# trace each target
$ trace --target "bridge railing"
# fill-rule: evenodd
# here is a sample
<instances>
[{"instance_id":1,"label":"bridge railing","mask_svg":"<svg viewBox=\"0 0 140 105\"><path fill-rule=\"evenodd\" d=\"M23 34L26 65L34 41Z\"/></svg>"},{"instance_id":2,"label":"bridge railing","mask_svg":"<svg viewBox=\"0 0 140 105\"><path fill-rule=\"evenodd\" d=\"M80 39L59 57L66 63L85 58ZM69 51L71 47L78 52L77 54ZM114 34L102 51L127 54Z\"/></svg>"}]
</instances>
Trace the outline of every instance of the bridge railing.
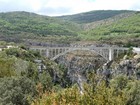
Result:
<instances>
[{"instance_id":1,"label":"bridge railing","mask_svg":"<svg viewBox=\"0 0 140 105\"><path fill-rule=\"evenodd\" d=\"M55 56L59 57L60 56L67 53L68 52L76 50L86 50L95 51L93 52L97 53L107 60L111 60L114 59L115 53L118 57L118 53L121 51L126 51L130 48L118 47L112 47L108 46L104 47L103 46L99 47L93 46L85 46L87 47L82 46L68 47L39 47L35 46L30 48L32 50L38 50L41 54L46 56L50 58L55 58L53 57L57 58Z\"/></svg>"}]
</instances>

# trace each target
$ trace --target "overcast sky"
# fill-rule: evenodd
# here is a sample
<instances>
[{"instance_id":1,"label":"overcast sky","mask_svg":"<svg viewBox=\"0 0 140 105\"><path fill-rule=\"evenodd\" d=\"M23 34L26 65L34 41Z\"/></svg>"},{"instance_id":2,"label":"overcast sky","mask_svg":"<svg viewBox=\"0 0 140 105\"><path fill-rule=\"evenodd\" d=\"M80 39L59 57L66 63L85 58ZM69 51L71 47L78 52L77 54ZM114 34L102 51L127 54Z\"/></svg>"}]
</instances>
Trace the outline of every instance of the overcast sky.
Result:
<instances>
[{"instance_id":1,"label":"overcast sky","mask_svg":"<svg viewBox=\"0 0 140 105\"><path fill-rule=\"evenodd\" d=\"M39 14L51 16L66 15L72 14L89 11L96 10L140 10L140 0L0 0L0 12L18 11L22 11L33 12Z\"/></svg>"}]
</instances>

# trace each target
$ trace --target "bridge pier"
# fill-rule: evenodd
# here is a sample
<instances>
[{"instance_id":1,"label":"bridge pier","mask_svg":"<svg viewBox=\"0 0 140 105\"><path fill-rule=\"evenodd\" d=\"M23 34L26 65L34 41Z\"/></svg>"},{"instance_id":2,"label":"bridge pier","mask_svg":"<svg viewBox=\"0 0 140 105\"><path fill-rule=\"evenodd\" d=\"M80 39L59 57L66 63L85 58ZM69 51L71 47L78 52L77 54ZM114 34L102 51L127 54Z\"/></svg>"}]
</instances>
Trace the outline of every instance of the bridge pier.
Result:
<instances>
[{"instance_id":1,"label":"bridge pier","mask_svg":"<svg viewBox=\"0 0 140 105\"><path fill-rule=\"evenodd\" d=\"M56 56L57 54L57 49L54 49L54 55L52 56Z\"/></svg>"},{"instance_id":2,"label":"bridge pier","mask_svg":"<svg viewBox=\"0 0 140 105\"><path fill-rule=\"evenodd\" d=\"M53 56L53 50L51 48L50 51L49 57L52 58Z\"/></svg>"},{"instance_id":3,"label":"bridge pier","mask_svg":"<svg viewBox=\"0 0 140 105\"><path fill-rule=\"evenodd\" d=\"M89 50L96 53L100 55L105 59L110 61L114 59L114 55L116 57L118 57L119 53L123 51L127 51L128 49L129 48L117 47L101 47L91 46L83 47L79 46L81 47L47 47L45 48L41 47L43 48L39 47L32 47L29 49L34 50L40 52L40 54L47 56L49 58L54 60L55 59L60 56L72 51L81 50Z\"/></svg>"},{"instance_id":4,"label":"bridge pier","mask_svg":"<svg viewBox=\"0 0 140 105\"><path fill-rule=\"evenodd\" d=\"M49 49L46 49L46 56L49 57Z\"/></svg>"},{"instance_id":5,"label":"bridge pier","mask_svg":"<svg viewBox=\"0 0 140 105\"><path fill-rule=\"evenodd\" d=\"M116 51L117 55L116 55L118 59L119 55L119 50Z\"/></svg>"},{"instance_id":6,"label":"bridge pier","mask_svg":"<svg viewBox=\"0 0 140 105\"><path fill-rule=\"evenodd\" d=\"M109 61L113 60L114 58L114 49L113 48L109 48Z\"/></svg>"}]
</instances>

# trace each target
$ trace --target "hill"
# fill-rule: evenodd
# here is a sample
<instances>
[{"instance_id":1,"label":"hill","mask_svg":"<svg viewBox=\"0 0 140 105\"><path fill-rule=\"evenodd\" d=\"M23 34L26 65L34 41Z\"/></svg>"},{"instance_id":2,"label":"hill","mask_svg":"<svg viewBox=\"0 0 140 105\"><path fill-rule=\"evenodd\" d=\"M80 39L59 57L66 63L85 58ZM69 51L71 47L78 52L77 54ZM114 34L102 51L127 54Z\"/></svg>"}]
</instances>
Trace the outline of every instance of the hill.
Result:
<instances>
[{"instance_id":1,"label":"hill","mask_svg":"<svg viewBox=\"0 0 140 105\"><path fill-rule=\"evenodd\" d=\"M105 41L110 43L116 41L114 42L128 43L132 42L131 44L137 43L137 45L139 45L140 37L140 14L139 12L135 12L134 14L126 18L121 19L113 22L109 24L102 25L86 31L83 31L83 32L80 37L82 37L82 39L89 40L96 40Z\"/></svg>"},{"instance_id":2,"label":"hill","mask_svg":"<svg viewBox=\"0 0 140 105\"><path fill-rule=\"evenodd\" d=\"M80 30L79 25L74 23L65 21L60 19L58 19L51 17L38 15L33 13L25 12L10 12L6 13L0 13L0 35L1 39L3 38L7 38L11 36L12 36L11 38L19 36L25 37L30 36L30 37L39 36L43 36L45 37L49 35L53 36L54 35L62 35L71 36L75 36L77 35L77 31Z\"/></svg>"},{"instance_id":3,"label":"hill","mask_svg":"<svg viewBox=\"0 0 140 105\"><path fill-rule=\"evenodd\" d=\"M140 16L139 12L134 11L118 10L102 10L98 11L94 11L78 14L66 16L54 17L44 16L32 13L26 12L14 12L0 13L0 40L5 40L11 42L11 41L15 42L36 43L42 45L42 43L47 43L45 42L54 43L70 43L74 41L84 41L82 40L91 41L100 41L110 43L126 43L133 42L129 45L136 42L137 46L140 40L140 27L139 29L140 23Z\"/></svg>"},{"instance_id":4,"label":"hill","mask_svg":"<svg viewBox=\"0 0 140 105\"><path fill-rule=\"evenodd\" d=\"M92 11L78 14L72 15L60 16L56 18L58 18L69 21L74 22L79 24L88 23L89 23L102 20L113 17L117 15L125 13L130 13L134 11L120 10L98 10L96 11Z\"/></svg>"}]
</instances>

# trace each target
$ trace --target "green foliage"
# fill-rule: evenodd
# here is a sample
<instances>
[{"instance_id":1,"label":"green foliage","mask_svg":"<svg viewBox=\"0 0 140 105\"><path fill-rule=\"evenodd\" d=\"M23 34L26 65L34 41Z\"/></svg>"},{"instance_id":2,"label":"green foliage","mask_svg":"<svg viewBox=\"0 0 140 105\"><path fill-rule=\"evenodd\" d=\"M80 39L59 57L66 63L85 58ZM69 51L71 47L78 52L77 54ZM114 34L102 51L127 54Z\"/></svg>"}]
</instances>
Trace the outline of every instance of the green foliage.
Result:
<instances>
[{"instance_id":1,"label":"green foliage","mask_svg":"<svg viewBox=\"0 0 140 105\"><path fill-rule=\"evenodd\" d=\"M78 36L85 40L98 40L103 41L103 40L107 43L120 42L121 40L121 42L126 44L126 46L130 46L139 45L140 35L140 27L139 29L140 23L140 14L134 14L126 18L118 20L118 21L111 23L113 24L98 26L100 27L95 27L95 28L90 30L84 31Z\"/></svg>"},{"instance_id":2,"label":"green foliage","mask_svg":"<svg viewBox=\"0 0 140 105\"><path fill-rule=\"evenodd\" d=\"M18 12L0 13L0 35L4 40L9 41L19 42L23 42L27 41L28 42L32 42L32 40L42 42L42 41L46 42L47 41L51 43L51 42L60 43L69 43L74 41L87 40L96 40L104 41L104 40L109 43L112 42L120 42L133 45L138 45L138 43L140 39L140 31L139 24L140 22L139 13L135 13L135 11L130 11L106 10L102 10L100 11L93 11L85 13L78 14L70 16L54 17L48 17L26 12ZM124 17L120 14L130 14L132 15L124 16L125 18L121 18ZM91 27L90 30L83 30L86 29L82 27ZM106 22L108 23L109 21L109 24L101 24ZM92 22L94 22L93 24L96 25L92 27L92 23ZM118 15L117 19L113 17ZM132 40L133 39L136 41L129 41L127 40ZM99 23L97 23L101 20L103 22ZM91 26L89 26L90 24L91 22ZM135 42L134 44L131 42ZM107 41L110 40L109 42Z\"/></svg>"},{"instance_id":3,"label":"green foliage","mask_svg":"<svg viewBox=\"0 0 140 105\"><path fill-rule=\"evenodd\" d=\"M26 76L34 81L36 81L37 83L38 78L38 74L37 67L34 63L30 62L28 62L29 64L25 72L25 76Z\"/></svg>"},{"instance_id":4,"label":"green foliage","mask_svg":"<svg viewBox=\"0 0 140 105\"><path fill-rule=\"evenodd\" d=\"M18 48L11 48L9 49L5 49L5 50L0 52L0 76L1 78L6 76L7 77L15 76L19 76L23 75L31 79L36 81L38 79L38 75L37 66L34 62L34 60L38 58L39 57L41 56L39 55L38 54L38 53L26 50L25 50Z\"/></svg>"},{"instance_id":5,"label":"green foliage","mask_svg":"<svg viewBox=\"0 0 140 105\"><path fill-rule=\"evenodd\" d=\"M43 73L39 74L39 81L42 85L43 86L43 90L44 92L47 91L51 91L53 86L53 83L52 78L49 73L48 74L45 70Z\"/></svg>"},{"instance_id":6,"label":"green foliage","mask_svg":"<svg viewBox=\"0 0 140 105\"><path fill-rule=\"evenodd\" d=\"M38 52L26 50L27 49L13 48L9 48L11 49L6 49L4 50L7 55L10 56L15 56L15 57L23 59L23 60L32 61L36 58L40 58L41 56Z\"/></svg>"},{"instance_id":7,"label":"green foliage","mask_svg":"<svg viewBox=\"0 0 140 105\"><path fill-rule=\"evenodd\" d=\"M89 80L89 81L88 85L86 82L83 86L84 86L84 89L83 94L80 94L79 90L76 84L70 88L67 88L57 92L47 92L43 93L41 98L35 99L32 105L70 105L68 104L73 105L139 105L140 103L140 81L133 79L128 79L128 77L121 75L119 75L113 78L110 82L109 86L107 88L105 81L100 79L102 79L102 77L99 77L95 74L90 73L88 76ZM99 82L97 81L102 80Z\"/></svg>"},{"instance_id":8,"label":"green foliage","mask_svg":"<svg viewBox=\"0 0 140 105\"><path fill-rule=\"evenodd\" d=\"M5 47L7 44L5 41L0 41L0 45Z\"/></svg>"},{"instance_id":9,"label":"green foliage","mask_svg":"<svg viewBox=\"0 0 140 105\"><path fill-rule=\"evenodd\" d=\"M94 74L91 73L89 76L88 83L83 84L84 90L82 96L80 93L76 85L71 87L71 83L67 77L67 72L66 68L62 65L59 66L55 63L44 58L37 52L33 51L29 51L27 47L21 45L20 48L14 48L6 49L0 52L0 103L4 104L13 104L28 105L37 92L39 93L38 97L34 100L33 104L38 105L42 104L49 105L53 104L58 105L62 104L63 105L86 105L84 104L91 105L93 104L98 105L116 105L116 103L119 105L140 105L140 90L140 82L131 78L131 80L126 77L121 75L117 76L111 80L109 86L107 87L105 82L102 77L98 77ZM39 16L35 14L31 14L24 12L15 12L11 13L4 13L0 14L0 35L9 35L9 37L19 35L21 39L25 36L33 38L32 36L43 36L41 40L46 40L52 41L49 39L57 39L56 42L63 42L68 43L73 41L85 40L107 40L107 42L115 40L123 40L121 44L122 44L124 40L133 39L132 41L139 43L140 35L140 23L140 14L138 13L124 19L119 20L114 23L96 28L92 30L85 31L81 33L79 31L80 29L79 25L69 22L58 19L43 16ZM94 15L98 17L100 13L105 16L98 19L98 18L91 20L91 21L95 21L105 19L122 13L128 11L96 11ZM37 65L34 61L37 59L41 59L43 64L47 67L44 72L38 73L37 69ZM89 21L93 14L92 12L83 14L84 15L91 16L87 18L87 21L81 16L79 21L83 23L88 23ZM1 41L0 45L5 47L8 43ZM80 36L74 37L70 35L77 35L78 31ZM134 44L130 42L125 45L130 46ZM131 55L131 49L128 53L128 55ZM44 39L44 37L49 35L51 36ZM38 90L35 90L35 83L37 84L36 89ZM62 35L64 35L58 38L57 36ZM103 14L105 14L108 12L108 16ZM101 79L100 83L96 83ZM56 35L56 36L52 37L51 35ZM75 21L79 22L77 20L71 20ZM9 43L10 45L15 43ZM62 89L63 86L66 89ZM64 36L69 35L71 36Z\"/></svg>"},{"instance_id":10,"label":"green foliage","mask_svg":"<svg viewBox=\"0 0 140 105\"><path fill-rule=\"evenodd\" d=\"M102 81L99 83L97 83L97 81L99 78L95 75L94 74L92 75L93 74L89 75L90 81L90 83L89 84L85 83L84 85L84 89L83 94L80 94L78 87L76 85L71 87L72 88L67 88L56 93L47 94L46 96L46 93L43 94L41 99L36 99L32 105L40 105L38 104L51 105L53 104L58 105L86 105L116 105L116 102L119 105L125 105L125 102L126 104L128 98L124 95L126 95L124 91L120 90L115 90L117 89L112 86L108 87L107 88L104 81Z\"/></svg>"},{"instance_id":11,"label":"green foliage","mask_svg":"<svg viewBox=\"0 0 140 105\"><path fill-rule=\"evenodd\" d=\"M15 68L14 70L14 65L16 60L15 57L10 58L6 57L4 53L0 53L1 54L2 54L0 58L0 78L5 77L5 76L10 77L16 75ZM3 56L2 57L2 55L3 55Z\"/></svg>"},{"instance_id":12,"label":"green foliage","mask_svg":"<svg viewBox=\"0 0 140 105\"><path fill-rule=\"evenodd\" d=\"M14 77L10 78L1 78L0 81L0 103L3 105L9 105L7 104L14 105L30 105L30 102L32 99L37 93L35 89L35 84L29 79L25 77L19 77L15 78Z\"/></svg>"},{"instance_id":13,"label":"green foliage","mask_svg":"<svg viewBox=\"0 0 140 105\"><path fill-rule=\"evenodd\" d=\"M128 97L129 97L128 102L127 100L127 105L139 105L140 103L140 81L130 81L132 82L128 83L127 87L125 89L126 92Z\"/></svg>"},{"instance_id":14,"label":"green foliage","mask_svg":"<svg viewBox=\"0 0 140 105\"><path fill-rule=\"evenodd\" d=\"M128 78L122 75L120 75L118 76L111 81L111 86L117 89L123 90L121 89L123 89L127 86L128 80Z\"/></svg>"},{"instance_id":15,"label":"green foliage","mask_svg":"<svg viewBox=\"0 0 140 105\"><path fill-rule=\"evenodd\" d=\"M115 77L117 78L112 79L110 86L114 88L116 90L118 90L114 93L118 94L118 92L121 93L119 92L123 92L127 98L125 101L125 104L128 105L139 105L140 103L140 94L139 96L140 92L139 89L140 91L140 82L139 80L131 79L131 80L124 76L120 75L120 76Z\"/></svg>"},{"instance_id":16,"label":"green foliage","mask_svg":"<svg viewBox=\"0 0 140 105\"><path fill-rule=\"evenodd\" d=\"M110 10L105 10L107 11L103 10L97 10L99 11L94 11L83 13L78 14L74 15L64 16L56 17L58 18L74 22L81 24L84 23L88 23L92 22L106 19L114 16L117 15L124 13L128 13L133 11L124 11Z\"/></svg>"},{"instance_id":17,"label":"green foliage","mask_svg":"<svg viewBox=\"0 0 140 105\"><path fill-rule=\"evenodd\" d=\"M38 36L56 35L77 35L77 33L76 31L80 29L78 25L74 23L68 22L66 22L62 20L51 17L43 16L31 13L25 12L10 12L8 13L0 13L0 33L4 35L15 35L17 36L22 35L27 35L27 33L29 37L29 35ZM25 36L21 36L23 37Z\"/></svg>"},{"instance_id":18,"label":"green foliage","mask_svg":"<svg viewBox=\"0 0 140 105\"><path fill-rule=\"evenodd\" d=\"M49 91L49 92L53 90L57 89L57 90L61 88L61 86L54 86L54 83L53 78L56 72L59 73L59 68L56 63L55 63L44 58L38 53L33 51L29 51L27 47L22 46L19 48L14 48L4 49L4 50L0 52L0 104L5 105L9 104L14 105L29 105L32 100L37 93L40 95L37 96L41 96L40 94L44 92ZM43 64L47 66L47 68L41 73L37 70L38 64L35 63L36 58L37 59L41 59ZM34 85L36 84L37 86Z\"/></svg>"}]
</instances>

